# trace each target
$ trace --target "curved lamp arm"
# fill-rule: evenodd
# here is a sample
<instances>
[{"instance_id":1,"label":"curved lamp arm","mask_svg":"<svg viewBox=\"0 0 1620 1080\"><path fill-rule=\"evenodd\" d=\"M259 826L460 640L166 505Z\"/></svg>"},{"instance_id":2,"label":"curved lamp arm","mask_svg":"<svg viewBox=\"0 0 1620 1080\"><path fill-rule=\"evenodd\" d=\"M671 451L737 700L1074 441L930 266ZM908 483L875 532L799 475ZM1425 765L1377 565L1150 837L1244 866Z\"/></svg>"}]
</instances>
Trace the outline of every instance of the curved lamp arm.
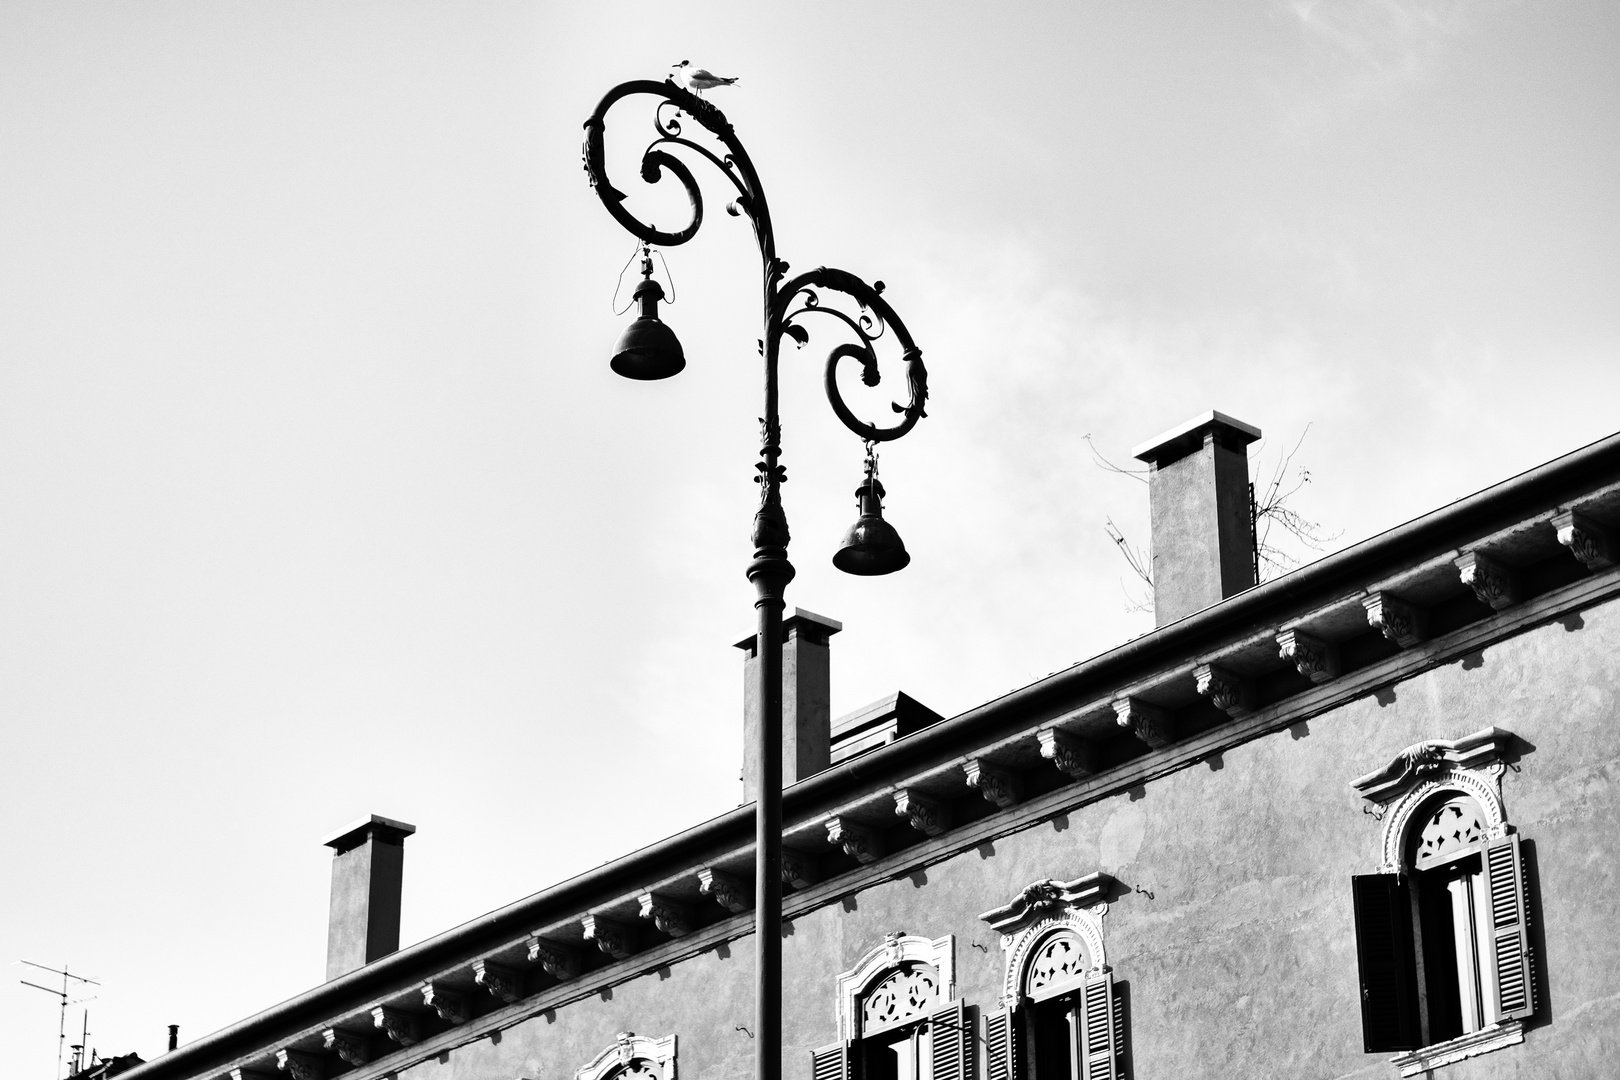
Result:
<instances>
[{"instance_id":1,"label":"curved lamp arm","mask_svg":"<svg viewBox=\"0 0 1620 1080\"><path fill-rule=\"evenodd\" d=\"M848 271L822 267L783 282L789 264L777 258L769 208L760 180L732 125L717 107L671 81L634 80L615 87L606 94L585 124L584 167L606 210L631 234L644 242L676 247L695 237L703 222L703 194L691 167L676 154L684 151L711 165L731 183L737 194L727 210L750 219L761 256L765 313L765 355L772 385L782 336L786 335L802 346L810 340L806 317L815 314L842 324L853 340L836 345L827 356L824 385L830 406L843 424L865 441L891 441L907 434L926 413L927 377L920 351L900 318L882 296L883 284L871 285ZM684 191L689 209L685 224L668 230L637 217L626 205L627 195L607 179L605 156L606 115L615 104L637 94L660 98L653 115L654 138L642 153L639 173L641 181L653 187L671 174ZM886 426L857 419L838 387L836 375L841 360L858 361L864 386L877 386L881 380L875 342L891 329L901 347L909 396L907 404L891 403L899 422ZM774 400L768 393L765 441L769 470L765 487L780 483ZM702 126L723 145L723 155L687 138L682 115ZM823 293L838 293L854 301L860 312L855 316L823 303Z\"/></svg>"}]
</instances>

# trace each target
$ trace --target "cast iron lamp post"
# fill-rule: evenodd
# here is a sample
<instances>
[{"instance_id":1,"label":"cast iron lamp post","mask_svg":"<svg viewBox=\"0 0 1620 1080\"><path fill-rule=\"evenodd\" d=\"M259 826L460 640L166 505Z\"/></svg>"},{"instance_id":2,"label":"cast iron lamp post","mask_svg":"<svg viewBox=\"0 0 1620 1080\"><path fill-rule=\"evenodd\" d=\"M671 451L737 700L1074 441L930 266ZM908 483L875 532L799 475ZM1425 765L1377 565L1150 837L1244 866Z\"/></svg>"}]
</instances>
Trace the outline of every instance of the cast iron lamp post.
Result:
<instances>
[{"instance_id":1,"label":"cast iron lamp post","mask_svg":"<svg viewBox=\"0 0 1620 1080\"><path fill-rule=\"evenodd\" d=\"M861 513L832 560L837 568L858 575L887 574L910 561L897 534L881 517L882 486L876 475L875 444L904 436L924 414L928 383L920 354L904 324L882 297L883 283L869 284L852 274L825 266L785 280L789 265L778 257L765 194L749 157L723 114L712 104L672 82L636 80L611 89L585 124L584 164L591 183L610 214L643 244L642 277L633 294L641 312L618 342L611 364L617 373L640 380L676 375L686 364L679 342L656 314L663 290L654 279L646 245L676 246L694 237L703 220L703 198L689 166L674 150L712 164L737 190L727 212L751 221L762 260L764 392L760 460L756 465L761 500L751 528L754 553L746 574L756 589L759 725L753 751L757 781L755 910L756 964L755 1052L757 1080L778 1080L781 1070L782 748L782 619L785 589L795 572L787 557L789 533L779 494L786 473L781 463L777 365L783 336L806 345L810 334L801 321L817 314L839 331L842 341L830 350L825 367L825 390L833 411L866 445L866 475L857 492ZM690 209L686 225L671 232L638 219L625 205L626 197L605 176L605 115L619 100L639 94L658 98L652 117L654 137L641 156L640 180L652 186L671 173L685 191ZM874 342L891 332L903 353L909 402L891 405L897 421L887 428L858 419L843 400L836 378L840 361L858 361L864 385L877 386L880 376ZM724 150L721 154L684 136L683 115L707 130ZM823 302L838 293L856 306L854 314Z\"/></svg>"}]
</instances>

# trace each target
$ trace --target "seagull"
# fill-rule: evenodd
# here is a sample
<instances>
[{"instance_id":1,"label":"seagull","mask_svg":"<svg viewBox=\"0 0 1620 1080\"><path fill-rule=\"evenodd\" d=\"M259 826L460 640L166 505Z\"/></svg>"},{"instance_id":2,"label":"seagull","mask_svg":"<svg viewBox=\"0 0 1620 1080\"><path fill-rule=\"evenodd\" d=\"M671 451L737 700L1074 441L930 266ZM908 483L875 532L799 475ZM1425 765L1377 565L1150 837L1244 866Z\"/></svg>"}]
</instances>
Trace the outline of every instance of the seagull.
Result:
<instances>
[{"instance_id":1,"label":"seagull","mask_svg":"<svg viewBox=\"0 0 1620 1080\"><path fill-rule=\"evenodd\" d=\"M735 77L719 77L705 69L692 67L690 61L684 60L673 66L672 77L676 82L695 93L721 86L728 86L734 84L739 80Z\"/></svg>"}]
</instances>

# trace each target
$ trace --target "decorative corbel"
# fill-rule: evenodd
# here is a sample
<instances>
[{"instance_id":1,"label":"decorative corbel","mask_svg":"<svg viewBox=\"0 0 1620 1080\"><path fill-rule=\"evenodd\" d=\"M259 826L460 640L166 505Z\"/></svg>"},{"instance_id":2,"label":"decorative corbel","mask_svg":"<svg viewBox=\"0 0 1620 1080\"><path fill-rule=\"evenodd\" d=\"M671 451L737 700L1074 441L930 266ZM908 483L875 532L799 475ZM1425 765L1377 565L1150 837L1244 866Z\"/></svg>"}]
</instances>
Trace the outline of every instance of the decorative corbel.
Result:
<instances>
[{"instance_id":1,"label":"decorative corbel","mask_svg":"<svg viewBox=\"0 0 1620 1080\"><path fill-rule=\"evenodd\" d=\"M1517 602L1520 594L1518 573L1480 552L1468 552L1458 557L1455 561L1463 583L1469 586L1480 601L1499 611Z\"/></svg>"},{"instance_id":2,"label":"decorative corbel","mask_svg":"<svg viewBox=\"0 0 1620 1080\"><path fill-rule=\"evenodd\" d=\"M674 937L681 937L691 931L693 924L690 912L684 905L649 892L642 894L639 898L641 918L652 922L659 931Z\"/></svg>"},{"instance_id":3,"label":"decorative corbel","mask_svg":"<svg viewBox=\"0 0 1620 1080\"><path fill-rule=\"evenodd\" d=\"M946 803L903 787L894 793L896 815L905 820L915 829L931 837L940 835L950 828L952 816L950 806Z\"/></svg>"},{"instance_id":4,"label":"decorative corbel","mask_svg":"<svg viewBox=\"0 0 1620 1080\"><path fill-rule=\"evenodd\" d=\"M290 1080L324 1080L324 1057L318 1053L290 1048L281 1048L276 1051L277 1068L289 1074Z\"/></svg>"},{"instance_id":5,"label":"decorative corbel","mask_svg":"<svg viewBox=\"0 0 1620 1080\"><path fill-rule=\"evenodd\" d=\"M385 1033L389 1039L401 1046L409 1046L419 1041L419 1024L416 1017L399 1009L387 1006L379 1006L372 1009L371 1013L375 1027Z\"/></svg>"},{"instance_id":6,"label":"decorative corbel","mask_svg":"<svg viewBox=\"0 0 1620 1080\"><path fill-rule=\"evenodd\" d=\"M1021 801L1023 794L1021 779L1015 772L997 766L978 758L971 758L964 764L967 786L977 788L986 800L1003 809L1011 807Z\"/></svg>"},{"instance_id":7,"label":"decorative corbel","mask_svg":"<svg viewBox=\"0 0 1620 1080\"><path fill-rule=\"evenodd\" d=\"M1387 592L1375 591L1362 599L1370 625L1381 632L1385 638L1403 648L1413 648L1427 637L1427 609L1405 602Z\"/></svg>"},{"instance_id":8,"label":"decorative corbel","mask_svg":"<svg viewBox=\"0 0 1620 1080\"><path fill-rule=\"evenodd\" d=\"M560 981L567 981L580 973L581 961L577 950L553 942L535 935L528 940L528 961L539 963L545 972Z\"/></svg>"},{"instance_id":9,"label":"decorative corbel","mask_svg":"<svg viewBox=\"0 0 1620 1080\"><path fill-rule=\"evenodd\" d=\"M753 887L741 877L711 868L703 868L698 871L699 890L702 894L710 896L723 907L733 913L741 913L753 907Z\"/></svg>"},{"instance_id":10,"label":"decorative corbel","mask_svg":"<svg viewBox=\"0 0 1620 1080\"><path fill-rule=\"evenodd\" d=\"M1134 697L1122 697L1113 702L1118 725L1128 730L1151 749L1159 749L1169 745L1174 740L1174 727L1171 715L1165 710Z\"/></svg>"},{"instance_id":11,"label":"decorative corbel","mask_svg":"<svg viewBox=\"0 0 1620 1080\"><path fill-rule=\"evenodd\" d=\"M782 873L784 883L792 887L801 889L815 884L817 877L816 863L813 857L804 852L784 847L782 851Z\"/></svg>"},{"instance_id":12,"label":"decorative corbel","mask_svg":"<svg viewBox=\"0 0 1620 1080\"><path fill-rule=\"evenodd\" d=\"M323 1041L326 1049L336 1052L340 1059L352 1066L363 1065L370 1060L370 1052L369 1039L364 1033L335 1028L328 1028L323 1033Z\"/></svg>"},{"instance_id":13,"label":"decorative corbel","mask_svg":"<svg viewBox=\"0 0 1620 1080\"><path fill-rule=\"evenodd\" d=\"M470 1017L469 1001L467 995L457 990L429 981L423 984L421 989L424 1005L433 1009L440 1019L453 1025L465 1023Z\"/></svg>"},{"instance_id":14,"label":"decorative corbel","mask_svg":"<svg viewBox=\"0 0 1620 1080\"><path fill-rule=\"evenodd\" d=\"M587 914L582 917L583 937L588 941L594 941L602 952L615 959L624 959L634 952L633 943L634 937L632 931L627 927L611 920L594 914Z\"/></svg>"},{"instance_id":15,"label":"decorative corbel","mask_svg":"<svg viewBox=\"0 0 1620 1080\"><path fill-rule=\"evenodd\" d=\"M484 988L492 995L507 1004L516 1003L523 995L523 981L522 972L514 968L492 961L480 959L474 962L473 969L476 983Z\"/></svg>"},{"instance_id":16,"label":"decorative corbel","mask_svg":"<svg viewBox=\"0 0 1620 1080\"><path fill-rule=\"evenodd\" d=\"M1578 511L1566 510L1550 519L1559 543L1569 549L1574 556L1590 570L1596 572L1615 565L1615 536L1612 532Z\"/></svg>"},{"instance_id":17,"label":"decorative corbel","mask_svg":"<svg viewBox=\"0 0 1620 1080\"><path fill-rule=\"evenodd\" d=\"M1301 675L1318 684L1326 682L1340 674L1340 657L1337 645L1295 629L1285 629L1277 635L1280 657L1293 663Z\"/></svg>"},{"instance_id":18,"label":"decorative corbel","mask_svg":"<svg viewBox=\"0 0 1620 1080\"><path fill-rule=\"evenodd\" d=\"M825 825L829 842L837 846L841 846L846 853L863 864L874 862L884 854L882 836L876 830L844 817L835 815L826 820Z\"/></svg>"},{"instance_id":19,"label":"decorative corbel","mask_svg":"<svg viewBox=\"0 0 1620 1080\"><path fill-rule=\"evenodd\" d=\"M1196 667L1194 673L1197 693L1234 718L1241 718L1251 713L1252 693L1247 681L1226 669L1212 664L1201 664Z\"/></svg>"},{"instance_id":20,"label":"decorative corbel","mask_svg":"<svg viewBox=\"0 0 1620 1080\"><path fill-rule=\"evenodd\" d=\"M1060 771L1077 779L1093 775L1097 770L1095 745L1080 737L1057 728L1045 728L1036 732L1041 756L1053 762Z\"/></svg>"}]
</instances>

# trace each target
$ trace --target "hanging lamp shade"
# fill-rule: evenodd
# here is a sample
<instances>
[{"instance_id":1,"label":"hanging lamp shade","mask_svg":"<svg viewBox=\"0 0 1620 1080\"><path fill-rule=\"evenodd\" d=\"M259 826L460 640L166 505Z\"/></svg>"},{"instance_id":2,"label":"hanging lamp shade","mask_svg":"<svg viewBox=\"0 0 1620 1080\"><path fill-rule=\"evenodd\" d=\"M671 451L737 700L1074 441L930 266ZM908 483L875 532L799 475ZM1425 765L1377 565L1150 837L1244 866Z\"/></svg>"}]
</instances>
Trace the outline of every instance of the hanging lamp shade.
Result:
<instances>
[{"instance_id":1,"label":"hanging lamp shade","mask_svg":"<svg viewBox=\"0 0 1620 1080\"><path fill-rule=\"evenodd\" d=\"M648 275L637 285L633 294L634 301L640 304L640 313L624 331L616 344L610 366L619 375L636 380L658 380L678 374L686 364L682 348L674 332L657 317L657 303L665 297L661 286L650 277L651 265L649 261L644 264L644 273Z\"/></svg>"},{"instance_id":2,"label":"hanging lamp shade","mask_svg":"<svg viewBox=\"0 0 1620 1080\"><path fill-rule=\"evenodd\" d=\"M879 576L897 571L908 565L910 558L898 533L882 516L882 499L886 492L876 476L868 475L856 492L860 508L859 520L849 528L832 560L835 568L856 576Z\"/></svg>"}]
</instances>

